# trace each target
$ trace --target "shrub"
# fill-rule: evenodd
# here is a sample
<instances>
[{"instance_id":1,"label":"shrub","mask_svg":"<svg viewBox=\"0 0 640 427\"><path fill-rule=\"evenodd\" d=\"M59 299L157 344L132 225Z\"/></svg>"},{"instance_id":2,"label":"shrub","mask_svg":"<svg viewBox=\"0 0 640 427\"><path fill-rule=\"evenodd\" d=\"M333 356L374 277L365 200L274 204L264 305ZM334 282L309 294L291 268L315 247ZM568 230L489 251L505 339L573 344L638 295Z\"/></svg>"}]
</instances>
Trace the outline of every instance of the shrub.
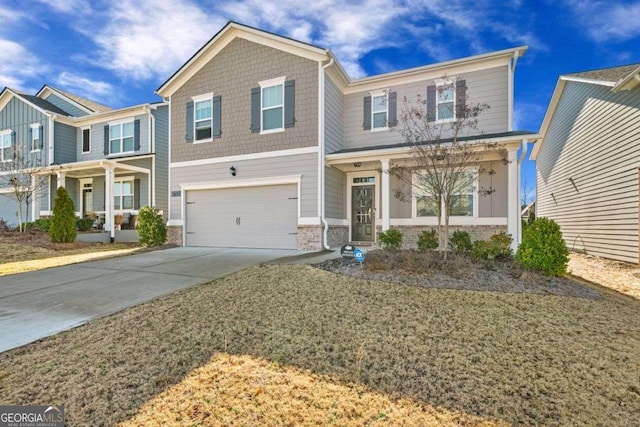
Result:
<instances>
[{"instance_id":1,"label":"shrub","mask_svg":"<svg viewBox=\"0 0 640 427\"><path fill-rule=\"evenodd\" d=\"M474 241L471 251L471 257L478 259L504 259L509 258L512 254L511 244L512 240L511 236L503 232L492 235L489 241Z\"/></svg>"},{"instance_id":2,"label":"shrub","mask_svg":"<svg viewBox=\"0 0 640 427\"><path fill-rule=\"evenodd\" d=\"M59 187L56 192L56 195L54 201L53 216L51 222L49 232L51 241L57 243L66 243L73 242L77 236L75 211L73 202L64 187Z\"/></svg>"},{"instance_id":3,"label":"shrub","mask_svg":"<svg viewBox=\"0 0 640 427\"><path fill-rule=\"evenodd\" d=\"M402 242L402 234L399 230L395 229L390 229L385 232L378 233L378 236L384 250L396 250L400 249Z\"/></svg>"},{"instance_id":4,"label":"shrub","mask_svg":"<svg viewBox=\"0 0 640 427\"><path fill-rule=\"evenodd\" d=\"M36 220L35 220L33 224L34 228L40 231L47 232L49 232L51 224L51 219L49 218L40 218Z\"/></svg>"},{"instance_id":5,"label":"shrub","mask_svg":"<svg viewBox=\"0 0 640 427\"><path fill-rule=\"evenodd\" d=\"M566 273L568 261L568 251L559 227L553 220L546 218L536 218L533 223L524 230L522 242L516 254L516 261L525 268L538 271L547 276L560 276Z\"/></svg>"},{"instance_id":6,"label":"shrub","mask_svg":"<svg viewBox=\"0 0 640 427\"><path fill-rule=\"evenodd\" d=\"M92 228L94 221L88 218L80 218L76 219L76 226L79 231L90 231Z\"/></svg>"},{"instance_id":7,"label":"shrub","mask_svg":"<svg viewBox=\"0 0 640 427\"><path fill-rule=\"evenodd\" d=\"M458 230L460 231L455 231L450 239L450 245L453 251L457 253L466 253L472 250L473 246L469 232L462 230Z\"/></svg>"},{"instance_id":8,"label":"shrub","mask_svg":"<svg viewBox=\"0 0 640 427\"><path fill-rule=\"evenodd\" d=\"M157 209L149 206L145 206L140 209L138 219L138 226L137 231L140 238L140 243L144 246L158 246L164 244L167 239L167 229L162 217Z\"/></svg>"},{"instance_id":9,"label":"shrub","mask_svg":"<svg viewBox=\"0 0 640 427\"><path fill-rule=\"evenodd\" d=\"M438 242L437 232L433 229L423 231L421 235L418 237L417 244L419 250L424 252L425 251L434 249L438 248L439 243Z\"/></svg>"}]
</instances>

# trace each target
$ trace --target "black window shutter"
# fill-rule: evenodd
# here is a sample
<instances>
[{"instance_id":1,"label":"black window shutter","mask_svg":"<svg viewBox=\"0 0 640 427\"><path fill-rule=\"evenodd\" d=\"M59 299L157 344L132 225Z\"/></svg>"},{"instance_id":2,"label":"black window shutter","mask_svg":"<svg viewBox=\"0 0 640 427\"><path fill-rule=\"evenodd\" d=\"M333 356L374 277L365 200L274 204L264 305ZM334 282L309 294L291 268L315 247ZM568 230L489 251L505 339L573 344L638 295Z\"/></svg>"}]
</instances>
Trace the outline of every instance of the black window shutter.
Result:
<instances>
[{"instance_id":1,"label":"black window shutter","mask_svg":"<svg viewBox=\"0 0 640 427\"><path fill-rule=\"evenodd\" d=\"M38 149L42 150L44 147L44 125L40 125L39 130L39 144Z\"/></svg>"},{"instance_id":2,"label":"black window shutter","mask_svg":"<svg viewBox=\"0 0 640 427\"><path fill-rule=\"evenodd\" d=\"M259 132L261 127L260 123L261 123L260 117L261 111L261 91L260 87L256 87L251 89L251 132L254 133Z\"/></svg>"},{"instance_id":3,"label":"black window shutter","mask_svg":"<svg viewBox=\"0 0 640 427\"><path fill-rule=\"evenodd\" d=\"M436 85L431 85L427 87L427 122L436 122Z\"/></svg>"},{"instance_id":4,"label":"black window shutter","mask_svg":"<svg viewBox=\"0 0 640 427\"><path fill-rule=\"evenodd\" d=\"M397 126L397 92L388 92L388 123L389 127L393 127Z\"/></svg>"},{"instance_id":5,"label":"black window shutter","mask_svg":"<svg viewBox=\"0 0 640 427\"><path fill-rule=\"evenodd\" d=\"M140 121L141 120L138 119L134 120L134 151L139 151L140 149Z\"/></svg>"},{"instance_id":6,"label":"black window shutter","mask_svg":"<svg viewBox=\"0 0 640 427\"><path fill-rule=\"evenodd\" d=\"M90 151L90 129L84 129L83 132L82 145L83 143L82 150L83 152L87 152Z\"/></svg>"},{"instance_id":7,"label":"black window shutter","mask_svg":"<svg viewBox=\"0 0 640 427\"><path fill-rule=\"evenodd\" d=\"M192 143L194 140L194 102L189 100L186 104L186 122L185 143Z\"/></svg>"},{"instance_id":8,"label":"black window shutter","mask_svg":"<svg viewBox=\"0 0 640 427\"><path fill-rule=\"evenodd\" d=\"M466 114L466 80L458 80L456 83L456 118L463 118Z\"/></svg>"},{"instance_id":9,"label":"black window shutter","mask_svg":"<svg viewBox=\"0 0 640 427\"><path fill-rule=\"evenodd\" d=\"M285 128L294 127L295 125L295 80L290 80L285 82L284 91L284 124Z\"/></svg>"},{"instance_id":10,"label":"black window shutter","mask_svg":"<svg viewBox=\"0 0 640 427\"><path fill-rule=\"evenodd\" d=\"M140 210L140 179L134 179L134 209L138 210L139 208Z\"/></svg>"},{"instance_id":11,"label":"black window shutter","mask_svg":"<svg viewBox=\"0 0 640 427\"><path fill-rule=\"evenodd\" d=\"M371 128L371 96L365 96L363 102L363 111L364 109L363 118L363 126L364 130L370 130Z\"/></svg>"},{"instance_id":12,"label":"black window shutter","mask_svg":"<svg viewBox=\"0 0 640 427\"><path fill-rule=\"evenodd\" d=\"M219 95L213 97L212 104L212 138L221 138L221 96Z\"/></svg>"},{"instance_id":13,"label":"black window shutter","mask_svg":"<svg viewBox=\"0 0 640 427\"><path fill-rule=\"evenodd\" d=\"M109 125L105 125L104 128L104 152L103 150L104 155L108 155L109 153Z\"/></svg>"}]
</instances>

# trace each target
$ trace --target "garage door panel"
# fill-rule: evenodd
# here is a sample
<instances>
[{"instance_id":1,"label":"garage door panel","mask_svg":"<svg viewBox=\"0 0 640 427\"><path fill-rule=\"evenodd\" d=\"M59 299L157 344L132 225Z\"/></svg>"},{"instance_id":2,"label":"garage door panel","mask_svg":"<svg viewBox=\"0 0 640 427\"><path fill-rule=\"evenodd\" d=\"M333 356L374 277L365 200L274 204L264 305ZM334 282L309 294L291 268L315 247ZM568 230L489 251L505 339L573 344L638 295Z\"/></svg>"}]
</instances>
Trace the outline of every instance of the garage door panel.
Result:
<instances>
[{"instance_id":1,"label":"garage door panel","mask_svg":"<svg viewBox=\"0 0 640 427\"><path fill-rule=\"evenodd\" d=\"M297 185L269 186L211 190L187 191L186 217L187 237L186 244L190 246L214 246L227 247L295 249L297 245Z\"/></svg>"}]
</instances>

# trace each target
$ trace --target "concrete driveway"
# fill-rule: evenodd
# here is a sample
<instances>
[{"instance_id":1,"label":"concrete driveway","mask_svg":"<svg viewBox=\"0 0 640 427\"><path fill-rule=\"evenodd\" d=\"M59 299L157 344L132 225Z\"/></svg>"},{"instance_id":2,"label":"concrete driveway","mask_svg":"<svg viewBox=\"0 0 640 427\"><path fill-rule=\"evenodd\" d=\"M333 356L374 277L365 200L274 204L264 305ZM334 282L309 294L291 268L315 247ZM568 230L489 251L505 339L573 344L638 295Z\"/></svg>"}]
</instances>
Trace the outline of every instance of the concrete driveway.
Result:
<instances>
[{"instance_id":1,"label":"concrete driveway","mask_svg":"<svg viewBox=\"0 0 640 427\"><path fill-rule=\"evenodd\" d=\"M183 247L90 262L32 272L0 277L0 352L26 344L39 339L79 325L96 318L119 311L163 295L194 286L255 265L303 253L295 250L228 249L220 248L200 248Z\"/></svg>"}]
</instances>

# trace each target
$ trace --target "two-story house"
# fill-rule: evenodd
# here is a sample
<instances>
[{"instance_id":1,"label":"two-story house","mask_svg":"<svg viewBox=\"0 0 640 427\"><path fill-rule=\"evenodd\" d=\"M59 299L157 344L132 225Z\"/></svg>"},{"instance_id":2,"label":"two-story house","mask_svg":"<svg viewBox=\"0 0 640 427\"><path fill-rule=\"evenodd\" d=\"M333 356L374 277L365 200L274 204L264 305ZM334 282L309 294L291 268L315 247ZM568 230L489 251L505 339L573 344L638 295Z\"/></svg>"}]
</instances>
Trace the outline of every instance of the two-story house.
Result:
<instances>
[{"instance_id":1,"label":"two-story house","mask_svg":"<svg viewBox=\"0 0 640 427\"><path fill-rule=\"evenodd\" d=\"M64 186L73 200L77 217L84 217L94 212L98 217L102 227L113 240L116 234L115 215L131 219L142 205L153 205L166 212L168 184L168 105L164 103L145 104L119 109L112 109L62 90L45 85L33 96L6 87L0 95L0 133L3 143L8 149L3 151L2 162L9 167L14 162L36 170L42 185L35 186L36 192L30 205L24 207L24 220L32 221L43 216L51 215L56 188ZM6 197L0 197L0 217L10 224L18 223L16 202ZM5 182L1 192L11 192Z\"/></svg>"},{"instance_id":2,"label":"two-story house","mask_svg":"<svg viewBox=\"0 0 640 427\"><path fill-rule=\"evenodd\" d=\"M486 142L500 143L499 152L489 152L469 168L489 167L493 171L462 195L464 206L451 217L452 230L465 227L477 238L486 238L498 231L508 231L518 243L520 222L518 150L537 135L513 130L513 76L517 59L526 51L526 46L360 79L351 79L329 50L236 23L230 22L156 91L170 105L169 222L173 242L190 246L319 249L352 241L375 243L378 231L394 227L402 230L411 244L418 232L438 224L434 212L423 205L424 196L416 192L411 199L402 201L393 195L405 183L387 172L391 167L414 160L411 148L397 130L401 99L424 95L432 122L455 121L456 105L473 98L474 102L489 104L491 108L479 118L478 129L465 137L465 143L481 145ZM458 83L443 96L439 86L452 79ZM480 195L478 189L483 186L496 189L491 194Z\"/></svg>"}]
</instances>

